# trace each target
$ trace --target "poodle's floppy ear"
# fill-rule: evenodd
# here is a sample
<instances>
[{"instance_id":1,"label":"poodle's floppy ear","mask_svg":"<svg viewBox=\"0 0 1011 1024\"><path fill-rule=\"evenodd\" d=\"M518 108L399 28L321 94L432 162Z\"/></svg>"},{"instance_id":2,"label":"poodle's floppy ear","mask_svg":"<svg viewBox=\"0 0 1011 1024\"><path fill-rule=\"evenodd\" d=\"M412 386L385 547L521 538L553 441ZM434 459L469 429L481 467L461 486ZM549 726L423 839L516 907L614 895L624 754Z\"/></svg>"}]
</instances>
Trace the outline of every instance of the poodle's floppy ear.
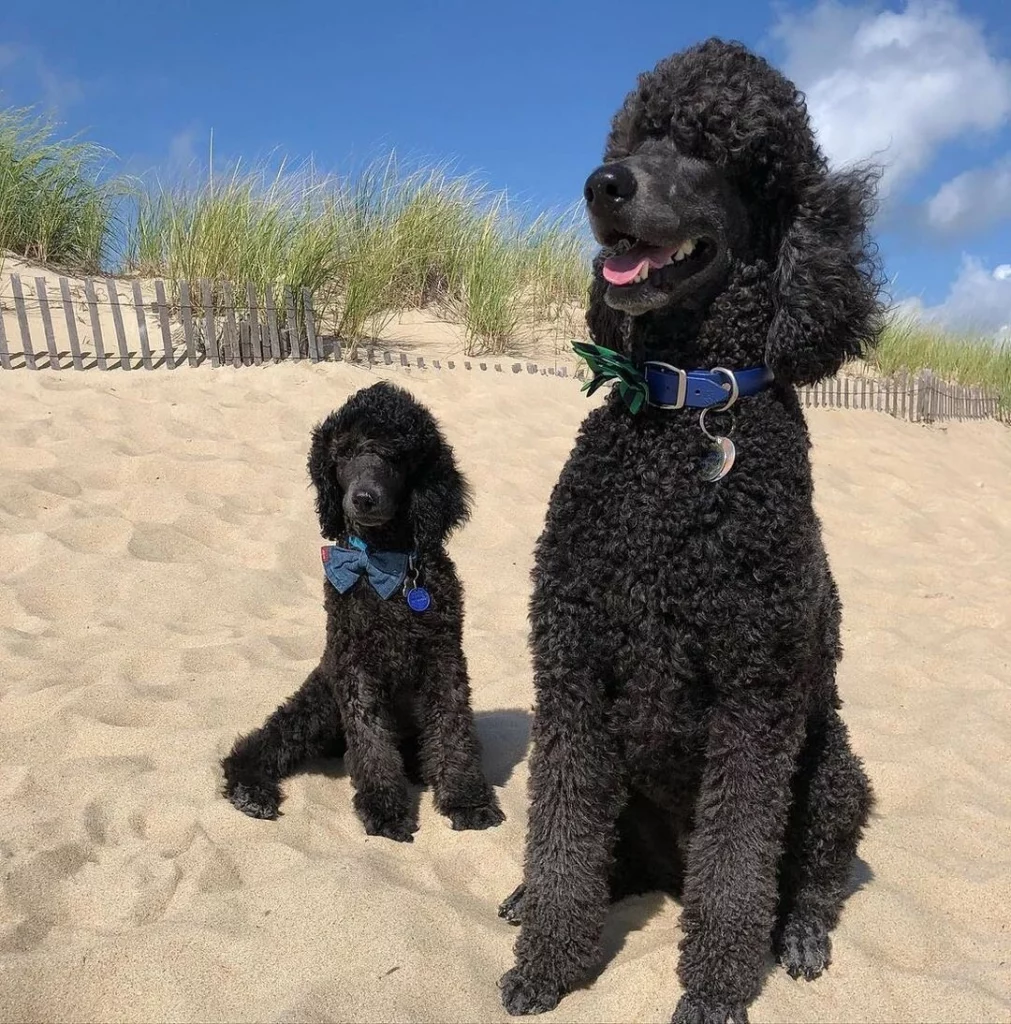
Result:
<instances>
[{"instance_id":1,"label":"poodle's floppy ear","mask_svg":"<svg viewBox=\"0 0 1011 1024\"><path fill-rule=\"evenodd\" d=\"M309 474L316 492L315 503L322 536L332 540L338 540L346 530L342 502L342 495L336 480L330 449L336 424L335 413L314 428L307 463Z\"/></svg>"},{"instance_id":2,"label":"poodle's floppy ear","mask_svg":"<svg viewBox=\"0 0 1011 1024\"><path fill-rule=\"evenodd\" d=\"M469 518L471 495L469 485L457 467L451 448L441 441L434 459L427 464L412 490L409 509L416 547L419 553L438 549L453 530Z\"/></svg>"},{"instance_id":3,"label":"poodle's floppy ear","mask_svg":"<svg viewBox=\"0 0 1011 1024\"><path fill-rule=\"evenodd\" d=\"M623 351L626 335L626 314L616 311L606 304L604 297L607 287L602 271L605 255L602 251L593 261L593 274L589 292L588 306L585 319L592 343L619 352Z\"/></svg>"},{"instance_id":4,"label":"poodle's floppy ear","mask_svg":"<svg viewBox=\"0 0 1011 1024\"><path fill-rule=\"evenodd\" d=\"M803 190L778 247L778 259L773 278L775 314L767 342L766 361L779 379L788 384L805 385L835 374L846 360L858 356L876 342L881 329L880 276L877 252L866 231L873 212L877 172L870 169L821 175Z\"/></svg>"}]
</instances>

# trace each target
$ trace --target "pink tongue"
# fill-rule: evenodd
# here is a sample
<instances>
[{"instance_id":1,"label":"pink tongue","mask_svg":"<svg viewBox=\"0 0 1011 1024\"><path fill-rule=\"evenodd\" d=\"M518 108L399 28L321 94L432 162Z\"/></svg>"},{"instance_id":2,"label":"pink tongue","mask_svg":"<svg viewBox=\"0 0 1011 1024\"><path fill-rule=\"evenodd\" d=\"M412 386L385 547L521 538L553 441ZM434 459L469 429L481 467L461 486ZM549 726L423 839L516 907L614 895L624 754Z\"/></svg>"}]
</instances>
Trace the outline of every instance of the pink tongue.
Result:
<instances>
[{"instance_id":1,"label":"pink tongue","mask_svg":"<svg viewBox=\"0 0 1011 1024\"><path fill-rule=\"evenodd\" d=\"M611 257L606 260L603 267L603 276L610 283L616 285L626 285L636 277L647 262L652 268L657 269L667 264L675 252L675 248L645 246L640 244L634 246L627 252L618 256Z\"/></svg>"}]
</instances>

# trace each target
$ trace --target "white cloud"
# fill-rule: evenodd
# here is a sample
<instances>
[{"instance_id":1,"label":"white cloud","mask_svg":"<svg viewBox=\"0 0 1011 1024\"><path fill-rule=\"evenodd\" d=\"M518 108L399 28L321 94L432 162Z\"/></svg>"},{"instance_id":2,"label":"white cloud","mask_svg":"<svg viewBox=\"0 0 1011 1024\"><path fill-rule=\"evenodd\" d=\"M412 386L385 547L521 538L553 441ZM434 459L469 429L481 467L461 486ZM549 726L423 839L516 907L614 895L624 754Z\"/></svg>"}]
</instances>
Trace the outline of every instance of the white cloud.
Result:
<instances>
[{"instance_id":1,"label":"white cloud","mask_svg":"<svg viewBox=\"0 0 1011 1024\"><path fill-rule=\"evenodd\" d=\"M991 225L1011 216L1011 155L988 167L969 170L946 182L926 204L926 218L929 226L940 232L948 234L968 233Z\"/></svg>"},{"instance_id":2,"label":"white cloud","mask_svg":"<svg viewBox=\"0 0 1011 1024\"><path fill-rule=\"evenodd\" d=\"M869 159L884 164L883 194L893 194L929 164L940 146L969 134L996 130L1011 114L1011 64L992 53L980 26L959 12L951 0L908 0L901 13L842 5L838 0L823 0L807 13L782 15L773 34L785 47L784 69L806 94L812 120L825 153L834 164L845 165Z\"/></svg>"},{"instance_id":3,"label":"white cloud","mask_svg":"<svg viewBox=\"0 0 1011 1024\"><path fill-rule=\"evenodd\" d=\"M1007 337L1011 323L1011 264L1002 264L989 271L980 259L964 255L960 270L943 304L927 308L916 300L903 303L905 309L924 319L937 321L948 327L1001 338Z\"/></svg>"},{"instance_id":4,"label":"white cloud","mask_svg":"<svg viewBox=\"0 0 1011 1024\"><path fill-rule=\"evenodd\" d=\"M83 94L81 83L75 78L56 72L37 48L18 44L0 43L0 92L19 95L26 94L27 105L34 106L39 104L51 110L63 110L80 100Z\"/></svg>"},{"instance_id":5,"label":"white cloud","mask_svg":"<svg viewBox=\"0 0 1011 1024\"><path fill-rule=\"evenodd\" d=\"M168 151L169 167L174 170L186 170L196 163L198 159L196 149L197 132L192 127L178 132L170 139Z\"/></svg>"}]
</instances>

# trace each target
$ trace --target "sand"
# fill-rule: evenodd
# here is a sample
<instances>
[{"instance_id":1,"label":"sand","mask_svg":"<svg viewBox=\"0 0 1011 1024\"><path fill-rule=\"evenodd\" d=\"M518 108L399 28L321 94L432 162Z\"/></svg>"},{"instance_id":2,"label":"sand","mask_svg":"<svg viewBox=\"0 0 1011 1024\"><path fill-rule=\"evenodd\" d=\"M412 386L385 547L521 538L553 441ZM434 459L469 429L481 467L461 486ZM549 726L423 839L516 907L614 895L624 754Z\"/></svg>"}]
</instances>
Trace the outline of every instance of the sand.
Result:
<instances>
[{"instance_id":1,"label":"sand","mask_svg":"<svg viewBox=\"0 0 1011 1024\"><path fill-rule=\"evenodd\" d=\"M339 763L324 763L289 781L279 822L246 819L219 796L218 758L303 680L321 651L323 623L318 538L304 466L310 427L376 372L334 364L142 372L0 372L0 1019L7 1021L504 1021L495 981L510 964L515 932L496 918L495 907L519 879L526 810L526 752L532 691L525 618L531 556L548 495L589 404L573 381L525 374L392 372L433 407L479 494L473 521L450 543L468 592L465 639L486 763L509 821L488 833L455 833L421 793L420 830L411 846L366 837L352 811L350 785ZM878 813L863 844L828 975L811 985L774 971L751 1013L754 1021L1011 1021L1011 433L992 422L924 428L874 412L810 410L819 507L845 606L844 713L878 791ZM677 999L678 907L657 895L625 902L611 914L605 938L608 965L592 986L570 995L545 1021L667 1021Z\"/></svg>"}]
</instances>

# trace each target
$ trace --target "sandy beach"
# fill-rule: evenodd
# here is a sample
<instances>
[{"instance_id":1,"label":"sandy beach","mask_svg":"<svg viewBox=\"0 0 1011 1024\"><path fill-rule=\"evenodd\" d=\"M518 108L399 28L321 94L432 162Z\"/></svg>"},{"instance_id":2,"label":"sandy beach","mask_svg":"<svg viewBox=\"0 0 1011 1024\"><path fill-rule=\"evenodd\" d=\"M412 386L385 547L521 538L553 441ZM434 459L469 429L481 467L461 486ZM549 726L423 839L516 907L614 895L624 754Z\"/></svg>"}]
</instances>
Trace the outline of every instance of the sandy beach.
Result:
<instances>
[{"instance_id":1,"label":"sandy beach","mask_svg":"<svg viewBox=\"0 0 1011 1024\"><path fill-rule=\"evenodd\" d=\"M313 668L323 647L322 572L305 459L311 426L381 372L339 364L284 364L262 368L0 373L0 1021L506 1021L495 982L511 963L515 932L496 917L496 904L519 882L526 812L526 756L532 694L526 615L532 550L551 489L589 405L575 381L524 373L384 371L431 405L478 494L474 517L450 544L466 588L465 641L486 765L509 821L488 833L455 833L421 792L420 829L412 846L366 837L352 810L350 784L339 762L323 762L289 781L279 822L251 821L221 798L218 762L237 734L260 722ZM924 427L868 411L811 409L817 503L844 603L843 713L879 796L826 977L810 985L774 971L752 1010L752 1021L1010 1021L1011 999L1011 432L993 422ZM667 1021L677 1001L678 906L653 895L615 907L605 933L606 966L592 985L567 997L544 1021Z\"/></svg>"}]
</instances>

